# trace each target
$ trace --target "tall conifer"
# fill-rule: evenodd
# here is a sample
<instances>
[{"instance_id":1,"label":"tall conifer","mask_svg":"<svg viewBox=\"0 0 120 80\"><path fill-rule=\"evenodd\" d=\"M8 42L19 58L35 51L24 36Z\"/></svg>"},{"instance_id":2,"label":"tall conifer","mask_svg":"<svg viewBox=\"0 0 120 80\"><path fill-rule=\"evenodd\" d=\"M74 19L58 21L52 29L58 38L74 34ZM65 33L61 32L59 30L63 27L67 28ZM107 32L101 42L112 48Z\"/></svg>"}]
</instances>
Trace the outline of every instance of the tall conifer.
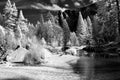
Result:
<instances>
[{"instance_id":1,"label":"tall conifer","mask_svg":"<svg viewBox=\"0 0 120 80\"><path fill-rule=\"evenodd\" d=\"M62 14L62 12L60 16L61 20L61 25L63 29L63 43L64 43L63 47L66 47L68 42L70 39L70 30L66 20L64 18Z\"/></svg>"},{"instance_id":2,"label":"tall conifer","mask_svg":"<svg viewBox=\"0 0 120 80\"><path fill-rule=\"evenodd\" d=\"M4 10L4 16L5 22L5 26L10 29L14 29L16 25L17 15L18 15L18 11L15 5L15 3L11 4L11 2L12 1L8 0L6 3Z\"/></svg>"},{"instance_id":3,"label":"tall conifer","mask_svg":"<svg viewBox=\"0 0 120 80\"><path fill-rule=\"evenodd\" d=\"M18 18L17 25L19 25L23 33L24 32L28 32L28 30L29 30L27 26L28 26L27 23L27 18L26 20L23 14L22 10L20 10Z\"/></svg>"},{"instance_id":4,"label":"tall conifer","mask_svg":"<svg viewBox=\"0 0 120 80\"><path fill-rule=\"evenodd\" d=\"M78 24L77 29L77 35L79 40L79 44L82 45L84 44L84 40L86 35L86 26L83 18L81 12L79 12Z\"/></svg>"}]
</instances>

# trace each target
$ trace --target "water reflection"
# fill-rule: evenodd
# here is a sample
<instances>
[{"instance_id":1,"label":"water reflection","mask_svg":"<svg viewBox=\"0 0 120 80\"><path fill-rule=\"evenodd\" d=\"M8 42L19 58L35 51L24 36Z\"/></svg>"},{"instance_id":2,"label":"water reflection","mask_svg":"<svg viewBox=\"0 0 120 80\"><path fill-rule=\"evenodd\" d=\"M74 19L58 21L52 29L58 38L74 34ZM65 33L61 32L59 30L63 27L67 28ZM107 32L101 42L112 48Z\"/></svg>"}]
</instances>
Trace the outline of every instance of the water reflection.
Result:
<instances>
[{"instance_id":1,"label":"water reflection","mask_svg":"<svg viewBox=\"0 0 120 80\"><path fill-rule=\"evenodd\" d=\"M89 53L85 51L81 51L83 52L82 56L80 56L80 59L76 62L78 63L74 66L74 70L75 72L80 74L80 78L82 78L79 80L93 80L94 74L94 58L93 53Z\"/></svg>"},{"instance_id":2,"label":"water reflection","mask_svg":"<svg viewBox=\"0 0 120 80\"><path fill-rule=\"evenodd\" d=\"M97 58L95 54L100 54L98 53L94 53L83 51L82 52L83 54L81 55L79 60L77 62L75 66L73 66L74 71L79 74L81 79L79 80L115 80L120 79L120 76L117 75L120 75L120 58L114 58L98 57L97 55ZM115 76L117 77L114 77Z\"/></svg>"}]
</instances>

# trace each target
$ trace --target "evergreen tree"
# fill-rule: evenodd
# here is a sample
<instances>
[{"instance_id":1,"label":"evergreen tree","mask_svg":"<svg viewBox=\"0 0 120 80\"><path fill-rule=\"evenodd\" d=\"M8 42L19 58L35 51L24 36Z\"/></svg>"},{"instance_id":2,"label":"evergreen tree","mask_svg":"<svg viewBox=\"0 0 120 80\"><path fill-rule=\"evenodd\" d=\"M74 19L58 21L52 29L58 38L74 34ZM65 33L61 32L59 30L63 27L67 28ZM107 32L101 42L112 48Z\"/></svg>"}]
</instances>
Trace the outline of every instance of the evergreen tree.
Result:
<instances>
[{"instance_id":1,"label":"evergreen tree","mask_svg":"<svg viewBox=\"0 0 120 80\"><path fill-rule=\"evenodd\" d=\"M89 16L87 18L87 24L89 31L90 34L92 34L92 22Z\"/></svg>"},{"instance_id":2,"label":"evergreen tree","mask_svg":"<svg viewBox=\"0 0 120 80\"><path fill-rule=\"evenodd\" d=\"M17 22L17 25L19 25L23 33L24 32L25 33L29 31L27 23L27 18L26 20L23 14L22 10L20 10Z\"/></svg>"},{"instance_id":3,"label":"evergreen tree","mask_svg":"<svg viewBox=\"0 0 120 80\"><path fill-rule=\"evenodd\" d=\"M15 48L16 48L16 47L18 43L16 42L15 35L12 29L8 30L6 32L5 38L6 44L6 48L11 50Z\"/></svg>"},{"instance_id":4,"label":"evergreen tree","mask_svg":"<svg viewBox=\"0 0 120 80\"><path fill-rule=\"evenodd\" d=\"M79 16L77 30L77 35L79 40L79 44L82 45L86 44L85 43L87 32L87 24L85 24L85 23L82 16L81 12L79 12Z\"/></svg>"},{"instance_id":5,"label":"evergreen tree","mask_svg":"<svg viewBox=\"0 0 120 80\"><path fill-rule=\"evenodd\" d=\"M41 43L44 47L46 44L46 42L44 38L41 39Z\"/></svg>"},{"instance_id":6,"label":"evergreen tree","mask_svg":"<svg viewBox=\"0 0 120 80\"><path fill-rule=\"evenodd\" d=\"M5 43L5 39L4 41L5 37L5 28L4 30L3 26L0 25L0 46L2 45L6 45L3 43Z\"/></svg>"},{"instance_id":7,"label":"evergreen tree","mask_svg":"<svg viewBox=\"0 0 120 80\"><path fill-rule=\"evenodd\" d=\"M59 47L61 45L62 47L63 34L63 30L60 26L56 24L57 25L53 26L54 38L55 41L58 42Z\"/></svg>"},{"instance_id":8,"label":"evergreen tree","mask_svg":"<svg viewBox=\"0 0 120 80\"><path fill-rule=\"evenodd\" d=\"M61 20L61 24L60 22L62 29L63 27L63 44L64 42L63 47L63 48L66 47L68 42L70 39L70 31L67 23L62 14L62 12L60 16ZM64 50L65 49L63 49L63 50Z\"/></svg>"},{"instance_id":9,"label":"evergreen tree","mask_svg":"<svg viewBox=\"0 0 120 80\"><path fill-rule=\"evenodd\" d=\"M15 3L13 3L12 8L13 11L12 12L13 17L15 17L15 19L18 15L18 11L16 6Z\"/></svg>"},{"instance_id":10,"label":"evergreen tree","mask_svg":"<svg viewBox=\"0 0 120 80\"><path fill-rule=\"evenodd\" d=\"M3 27L4 23L4 19L2 14L0 12L0 25L2 25Z\"/></svg>"},{"instance_id":11,"label":"evergreen tree","mask_svg":"<svg viewBox=\"0 0 120 80\"><path fill-rule=\"evenodd\" d=\"M54 26L55 22L55 18L50 11L47 13L47 20L50 20Z\"/></svg>"},{"instance_id":12,"label":"evergreen tree","mask_svg":"<svg viewBox=\"0 0 120 80\"><path fill-rule=\"evenodd\" d=\"M118 16L117 10L119 10L116 8L119 8L115 5L117 5L116 2L116 0L103 0L99 2L98 5L98 14L97 15L99 24L102 28L103 29L99 32L103 32L101 33L102 35L103 40L104 38L105 43L112 42L110 41L114 41L119 37L119 33L118 20L119 17Z\"/></svg>"},{"instance_id":13,"label":"evergreen tree","mask_svg":"<svg viewBox=\"0 0 120 80\"><path fill-rule=\"evenodd\" d=\"M77 37L75 32L71 32L73 33L70 33L70 39L72 46L79 46L79 44L78 37Z\"/></svg>"},{"instance_id":14,"label":"evergreen tree","mask_svg":"<svg viewBox=\"0 0 120 80\"><path fill-rule=\"evenodd\" d=\"M26 20L24 16L22 10L20 10L18 18L18 20L22 20L25 21L23 20L27 21Z\"/></svg>"},{"instance_id":15,"label":"evergreen tree","mask_svg":"<svg viewBox=\"0 0 120 80\"><path fill-rule=\"evenodd\" d=\"M92 22L89 16L88 15L87 20L88 32L89 36L89 40L90 44L94 44L93 35L93 29Z\"/></svg>"},{"instance_id":16,"label":"evergreen tree","mask_svg":"<svg viewBox=\"0 0 120 80\"><path fill-rule=\"evenodd\" d=\"M40 16L40 21L41 25L44 24L45 20L44 22L44 18L42 14Z\"/></svg>"},{"instance_id":17,"label":"evergreen tree","mask_svg":"<svg viewBox=\"0 0 120 80\"><path fill-rule=\"evenodd\" d=\"M11 4L10 0L8 0L6 3L4 10L4 15L5 23L5 27L12 29L14 29L16 25L16 22L18 11L15 5L15 3Z\"/></svg>"},{"instance_id":18,"label":"evergreen tree","mask_svg":"<svg viewBox=\"0 0 120 80\"><path fill-rule=\"evenodd\" d=\"M16 35L17 39L18 42L20 47L24 47L27 43L27 37L29 36L27 36L29 32L27 18L26 20L23 14L22 10L20 10L16 23L16 29L14 31Z\"/></svg>"},{"instance_id":19,"label":"evergreen tree","mask_svg":"<svg viewBox=\"0 0 120 80\"><path fill-rule=\"evenodd\" d=\"M27 24L29 31L27 34L27 38L28 37L32 38L32 36L35 36L37 32L37 25L36 26L32 25L34 24L28 23L28 26ZM38 25L40 23L37 22Z\"/></svg>"},{"instance_id":20,"label":"evergreen tree","mask_svg":"<svg viewBox=\"0 0 120 80\"><path fill-rule=\"evenodd\" d=\"M86 19L84 19L84 26L85 24L84 28L85 32L84 31L85 34L83 35L88 36L89 34L88 24Z\"/></svg>"},{"instance_id":21,"label":"evergreen tree","mask_svg":"<svg viewBox=\"0 0 120 80\"><path fill-rule=\"evenodd\" d=\"M15 35L16 39L17 40L20 47L22 46L21 41L23 37L23 35L21 29L19 25L17 25L17 27L15 31Z\"/></svg>"},{"instance_id":22,"label":"evergreen tree","mask_svg":"<svg viewBox=\"0 0 120 80\"><path fill-rule=\"evenodd\" d=\"M45 22L47 26L48 24L48 27L51 27L52 29L53 25L51 21L51 20L47 20L49 21Z\"/></svg>"},{"instance_id":23,"label":"evergreen tree","mask_svg":"<svg viewBox=\"0 0 120 80\"><path fill-rule=\"evenodd\" d=\"M53 36L53 32L52 28L51 21L49 22L45 22L44 24L45 32L43 33L45 33L44 37L48 44L49 43L50 45L51 41L51 40Z\"/></svg>"},{"instance_id":24,"label":"evergreen tree","mask_svg":"<svg viewBox=\"0 0 120 80\"><path fill-rule=\"evenodd\" d=\"M100 34L99 34L101 30L101 28L98 24L98 21L96 16L94 16L93 19L93 39L95 40L95 44L99 44Z\"/></svg>"},{"instance_id":25,"label":"evergreen tree","mask_svg":"<svg viewBox=\"0 0 120 80\"><path fill-rule=\"evenodd\" d=\"M4 10L4 14L7 15L11 13L12 9L12 5L10 0L8 0L6 3Z\"/></svg>"}]
</instances>

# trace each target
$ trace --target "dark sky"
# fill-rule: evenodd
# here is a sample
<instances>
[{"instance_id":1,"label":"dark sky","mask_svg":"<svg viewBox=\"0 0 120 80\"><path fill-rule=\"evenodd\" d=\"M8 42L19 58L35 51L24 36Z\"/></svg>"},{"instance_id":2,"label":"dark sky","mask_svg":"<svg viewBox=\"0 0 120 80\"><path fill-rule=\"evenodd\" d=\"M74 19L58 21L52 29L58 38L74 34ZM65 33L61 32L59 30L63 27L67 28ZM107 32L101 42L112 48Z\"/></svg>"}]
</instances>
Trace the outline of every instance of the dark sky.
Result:
<instances>
[{"instance_id":1,"label":"dark sky","mask_svg":"<svg viewBox=\"0 0 120 80\"><path fill-rule=\"evenodd\" d=\"M17 6L30 6L32 4L36 3L40 3L45 5L49 5L56 4L61 7L71 8L75 8L82 7L86 5L91 4L90 0L11 0L11 1L16 3ZM0 0L0 6L3 6L7 0Z\"/></svg>"}]
</instances>

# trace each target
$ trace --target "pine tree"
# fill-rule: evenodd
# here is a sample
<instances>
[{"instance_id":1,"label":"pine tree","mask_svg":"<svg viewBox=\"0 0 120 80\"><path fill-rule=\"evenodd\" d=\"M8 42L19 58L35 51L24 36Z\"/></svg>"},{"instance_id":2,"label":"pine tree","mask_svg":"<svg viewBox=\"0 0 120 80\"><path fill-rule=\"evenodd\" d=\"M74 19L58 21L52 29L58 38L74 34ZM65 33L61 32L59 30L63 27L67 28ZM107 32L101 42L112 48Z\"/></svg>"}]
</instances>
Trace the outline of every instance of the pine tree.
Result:
<instances>
[{"instance_id":1,"label":"pine tree","mask_svg":"<svg viewBox=\"0 0 120 80\"><path fill-rule=\"evenodd\" d=\"M43 27L40 22L37 22L36 27L36 32L35 34L39 40L40 39L43 37L44 28ZM43 33L42 31L43 30ZM43 28L43 29L42 29L42 28Z\"/></svg>"},{"instance_id":2,"label":"pine tree","mask_svg":"<svg viewBox=\"0 0 120 80\"><path fill-rule=\"evenodd\" d=\"M55 23L55 19L51 12L49 11L47 15L47 19L51 21L54 26Z\"/></svg>"},{"instance_id":3,"label":"pine tree","mask_svg":"<svg viewBox=\"0 0 120 80\"><path fill-rule=\"evenodd\" d=\"M79 46L79 44L78 37L77 37L75 32L71 32L73 33L70 33L70 39L72 46Z\"/></svg>"},{"instance_id":4,"label":"pine tree","mask_svg":"<svg viewBox=\"0 0 120 80\"><path fill-rule=\"evenodd\" d=\"M44 18L42 14L40 16L40 21L41 25L44 24L45 20L44 22Z\"/></svg>"},{"instance_id":5,"label":"pine tree","mask_svg":"<svg viewBox=\"0 0 120 80\"><path fill-rule=\"evenodd\" d=\"M0 12L0 25L2 25L3 27L4 23L4 19L2 14Z\"/></svg>"},{"instance_id":6,"label":"pine tree","mask_svg":"<svg viewBox=\"0 0 120 80\"><path fill-rule=\"evenodd\" d=\"M18 11L15 3L13 3L12 8L13 12L12 13L13 17L15 17L15 19L18 15Z\"/></svg>"},{"instance_id":7,"label":"pine tree","mask_svg":"<svg viewBox=\"0 0 120 80\"><path fill-rule=\"evenodd\" d=\"M5 28L4 30L3 26L0 25L0 46L4 44L5 45L4 43L5 39L4 41L5 37Z\"/></svg>"},{"instance_id":8,"label":"pine tree","mask_svg":"<svg viewBox=\"0 0 120 80\"><path fill-rule=\"evenodd\" d=\"M70 39L70 32L67 22L64 18L62 14L62 12L60 16L61 20L61 26L63 29L63 44L64 42L63 48L64 48L66 47L68 42ZM64 50L64 49L63 49L63 50Z\"/></svg>"},{"instance_id":9,"label":"pine tree","mask_svg":"<svg viewBox=\"0 0 120 80\"><path fill-rule=\"evenodd\" d=\"M88 29L89 39L90 44L94 44L93 35L93 29L92 22L89 16L87 18Z\"/></svg>"},{"instance_id":10,"label":"pine tree","mask_svg":"<svg viewBox=\"0 0 120 80\"><path fill-rule=\"evenodd\" d=\"M37 32L37 25L34 26L33 24L29 23L28 22L28 26L27 24L29 31L27 34L28 37L31 38L33 37L31 36L35 36ZM39 23L38 22L38 24L39 24Z\"/></svg>"},{"instance_id":11,"label":"pine tree","mask_svg":"<svg viewBox=\"0 0 120 80\"><path fill-rule=\"evenodd\" d=\"M17 32L15 32L16 40L17 40L20 47L22 46L21 41L23 37L23 35L21 29L19 25L17 25L17 27L15 31Z\"/></svg>"},{"instance_id":12,"label":"pine tree","mask_svg":"<svg viewBox=\"0 0 120 80\"><path fill-rule=\"evenodd\" d=\"M79 40L79 44L82 45L86 44L85 43L86 35L86 27L87 27L83 19L81 12L79 12L78 24L77 29L77 35Z\"/></svg>"},{"instance_id":13,"label":"pine tree","mask_svg":"<svg viewBox=\"0 0 120 80\"><path fill-rule=\"evenodd\" d=\"M47 24L49 27L53 27L51 20L49 20L48 19Z\"/></svg>"},{"instance_id":14,"label":"pine tree","mask_svg":"<svg viewBox=\"0 0 120 80\"><path fill-rule=\"evenodd\" d=\"M99 44L98 43L99 36L100 28L98 24L98 21L96 16L94 16L93 21L93 33L92 31L94 42L95 40L95 44Z\"/></svg>"},{"instance_id":15,"label":"pine tree","mask_svg":"<svg viewBox=\"0 0 120 80\"><path fill-rule=\"evenodd\" d=\"M89 16L87 17L87 21L89 32L91 35L92 33L92 22Z\"/></svg>"},{"instance_id":16,"label":"pine tree","mask_svg":"<svg viewBox=\"0 0 120 80\"><path fill-rule=\"evenodd\" d=\"M12 29L10 29L6 31L5 39L6 41L6 48L8 49L12 49L16 47L17 45L16 38L15 40L15 35Z\"/></svg>"},{"instance_id":17,"label":"pine tree","mask_svg":"<svg viewBox=\"0 0 120 80\"><path fill-rule=\"evenodd\" d=\"M44 38L41 39L41 43L44 47L46 44L46 42Z\"/></svg>"},{"instance_id":18,"label":"pine tree","mask_svg":"<svg viewBox=\"0 0 120 80\"><path fill-rule=\"evenodd\" d=\"M16 21L18 13L18 11L15 5L15 3L11 4L10 0L8 0L6 3L4 10L4 13L5 25L7 28L14 29L16 25Z\"/></svg>"},{"instance_id":19,"label":"pine tree","mask_svg":"<svg viewBox=\"0 0 120 80\"><path fill-rule=\"evenodd\" d=\"M84 29L84 35L86 36L90 35L89 34L88 24L86 19L84 19L84 26L85 24Z\"/></svg>"},{"instance_id":20,"label":"pine tree","mask_svg":"<svg viewBox=\"0 0 120 80\"><path fill-rule=\"evenodd\" d=\"M47 38L45 38L47 42L51 44L52 42L53 37L54 39L54 32L52 24L50 20L48 21L50 22L45 22L44 24L44 28L46 28L45 35L46 33L45 37Z\"/></svg>"},{"instance_id":21,"label":"pine tree","mask_svg":"<svg viewBox=\"0 0 120 80\"><path fill-rule=\"evenodd\" d=\"M28 27L26 26L28 26L27 23L27 18L26 20L23 14L22 10L20 10L17 22L17 25L19 25L23 33L24 32L25 33L29 31Z\"/></svg>"},{"instance_id":22,"label":"pine tree","mask_svg":"<svg viewBox=\"0 0 120 80\"><path fill-rule=\"evenodd\" d=\"M23 14L22 10L20 10L18 18L20 20L26 21L26 20Z\"/></svg>"},{"instance_id":23,"label":"pine tree","mask_svg":"<svg viewBox=\"0 0 120 80\"><path fill-rule=\"evenodd\" d=\"M84 22L81 12L79 12L78 24L77 29L77 35L78 37L81 33L82 35L82 31L81 28L84 27Z\"/></svg>"},{"instance_id":24,"label":"pine tree","mask_svg":"<svg viewBox=\"0 0 120 80\"><path fill-rule=\"evenodd\" d=\"M4 10L4 14L7 15L11 13L12 9L12 5L10 0L8 0L6 3Z\"/></svg>"},{"instance_id":25,"label":"pine tree","mask_svg":"<svg viewBox=\"0 0 120 80\"><path fill-rule=\"evenodd\" d=\"M58 42L59 47L61 45L62 47L63 34L63 30L60 26L56 24L57 25L53 26L54 38L55 41Z\"/></svg>"}]
</instances>

